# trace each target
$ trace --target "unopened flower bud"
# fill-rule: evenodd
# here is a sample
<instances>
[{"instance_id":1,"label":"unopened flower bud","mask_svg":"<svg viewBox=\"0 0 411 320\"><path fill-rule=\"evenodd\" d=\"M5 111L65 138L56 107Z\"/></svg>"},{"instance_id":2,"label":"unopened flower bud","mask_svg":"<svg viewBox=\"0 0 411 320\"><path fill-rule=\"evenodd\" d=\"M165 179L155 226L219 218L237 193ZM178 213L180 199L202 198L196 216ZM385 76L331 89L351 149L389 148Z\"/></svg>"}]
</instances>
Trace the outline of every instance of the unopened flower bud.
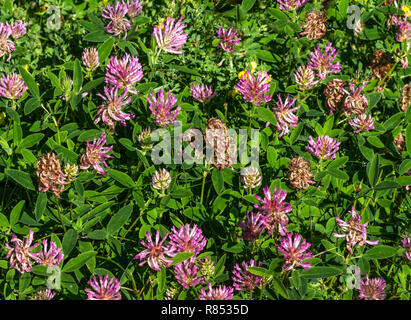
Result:
<instances>
[{"instance_id":1,"label":"unopened flower bud","mask_svg":"<svg viewBox=\"0 0 411 320\"><path fill-rule=\"evenodd\" d=\"M147 129L142 130L137 139L143 149L152 149L153 145L150 139L151 135L151 129L149 128L145 128Z\"/></svg>"},{"instance_id":2,"label":"unopened flower bud","mask_svg":"<svg viewBox=\"0 0 411 320\"><path fill-rule=\"evenodd\" d=\"M202 259L199 259L200 267L200 272L204 277L206 281L207 281L214 276L215 266L213 261L207 257L206 257Z\"/></svg>"},{"instance_id":3,"label":"unopened flower bud","mask_svg":"<svg viewBox=\"0 0 411 320\"><path fill-rule=\"evenodd\" d=\"M164 299L167 300L174 300L176 299L179 292L177 288L171 287L167 289L165 295Z\"/></svg>"},{"instance_id":4,"label":"unopened flower bud","mask_svg":"<svg viewBox=\"0 0 411 320\"><path fill-rule=\"evenodd\" d=\"M78 167L76 164L72 165L68 163L67 163L64 170L64 173L68 182L72 182L75 181L78 174Z\"/></svg>"}]
</instances>

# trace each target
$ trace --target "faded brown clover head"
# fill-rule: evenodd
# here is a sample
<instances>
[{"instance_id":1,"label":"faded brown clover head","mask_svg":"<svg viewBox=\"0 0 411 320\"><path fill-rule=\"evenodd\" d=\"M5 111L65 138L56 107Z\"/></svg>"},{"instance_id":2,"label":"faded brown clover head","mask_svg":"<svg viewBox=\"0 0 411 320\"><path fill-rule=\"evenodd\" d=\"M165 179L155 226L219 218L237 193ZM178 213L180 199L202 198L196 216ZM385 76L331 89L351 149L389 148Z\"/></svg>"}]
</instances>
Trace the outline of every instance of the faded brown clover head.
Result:
<instances>
[{"instance_id":1,"label":"faded brown clover head","mask_svg":"<svg viewBox=\"0 0 411 320\"><path fill-rule=\"evenodd\" d=\"M346 84L345 80L335 79L329 82L328 82L326 87L324 91L324 95L326 98L326 103L329 109L330 109L330 113L333 113L335 109L336 110L340 110L343 108L346 95L346 94L342 89Z\"/></svg>"},{"instance_id":2,"label":"faded brown clover head","mask_svg":"<svg viewBox=\"0 0 411 320\"><path fill-rule=\"evenodd\" d=\"M56 197L60 198L60 193L63 192L64 188L68 183L64 174L61 169L60 159L55 157L57 156L53 153L48 153L40 158L37 163L37 176L39 180L39 185L38 189L42 192L52 191Z\"/></svg>"},{"instance_id":3,"label":"faded brown clover head","mask_svg":"<svg viewBox=\"0 0 411 320\"><path fill-rule=\"evenodd\" d=\"M306 36L309 40L319 39L323 37L325 34L327 30L327 15L328 14L314 10L313 11L307 12L305 16L305 18L306 24L302 26L304 30L301 33L302 36Z\"/></svg>"},{"instance_id":4,"label":"faded brown clover head","mask_svg":"<svg viewBox=\"0 0 411 320\"><path fill-rule=\"evenodd\" d=\"M299 190L307 189L311 185L316 183L312 179L315 175L314 173L310 173L311 166L309 162L304 160L301 156L293 159L289 162L289 175L288 175L290 183L295 189L301 189Z\"/></svg>"},{"instance_id":5,"label":"faded brown clover head","mask_svg":"<svg viewBox=\"0 0 411 320\"><path fill-rule=\"evenodd\" d=\"M206 136L206 144L208 149L213 151L211 162L212 162L214 166L222 170L226 167L232 167L234 154L235 156L236 146L235 141L233 141L233 138L228 136L226 126L220 119L212 118L207 121Z\"/></svg>"},{"instance_id":6,"label":"faded brown clover head","mask_svg":"<svg viewBox=\"0 0 411 320\"><path fill-rule=\"evenodd\" d=\"M402 111L406 112L408 108L411 104L411 83L407 83L409 84L404 85L402 89L401 102L401 107Z\"/></svg>"}]
</instances>

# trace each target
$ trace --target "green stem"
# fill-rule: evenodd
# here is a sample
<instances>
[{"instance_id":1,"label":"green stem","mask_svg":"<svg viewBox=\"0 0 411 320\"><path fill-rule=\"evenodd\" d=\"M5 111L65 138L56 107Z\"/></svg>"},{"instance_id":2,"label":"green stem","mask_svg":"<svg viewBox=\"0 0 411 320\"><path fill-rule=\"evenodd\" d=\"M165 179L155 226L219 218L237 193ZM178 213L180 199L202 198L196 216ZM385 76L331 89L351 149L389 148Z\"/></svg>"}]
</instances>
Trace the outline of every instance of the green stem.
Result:
<instances>
[{"instance_id":1,"label":"green stem","mask_svg":"<svg viewBox=\"0 0 411 320\"><path fill-rule=\"evenodd\" d=\"M226 102L224 105L225 114L224 112L225 120L226 122L227 120L227 114L228 106Z\"/></svg>"},{"instance_id":2,"label":"green stem","mask_svg":"<svg viewBox=\"0 0 411 320\"><path fill-rule=\"evenodd\" d=\"M140 298L141 295L144 290L150 281L151 275L151 271L149 275L149 276L146 282L142 288L139 292L138 294L138 298Z\"/></svg>"},{"instance_id":3,"label":"green stem","mask_svg":"<svg viewBox=\"0 0 411 320\"><path fill-rule=\"evenodd\" d=\"M135 294L138 299L139 297L139 293L138 295L136 284L134 279L132 275L128 272L125 272L128 270L126 269L125 269L118 263L112 259L101 256L96 256L96 258L102 259L110 262L114 264L122 270L128 277L131 281L133 286L133 290L132 290L134 294Z\"/></svg>"},{"instance_id":4,"label":"green stem","mask_svg":"<svg viewBox=\"0 0 411 320\"><path fill-rule=\"evenodd\" d=\"M124 235L119 239L120 242L124 240L126 236L136 224L142 216L144 213L143 209L142 211L141 209L140 214L133 223L128 229Z\"/></svg>"},{"instance_id":5,"label":"green stem","mask_svg":"<svg viewBox=\"0 0 411 320\"><path fill-rule=\"evenodd\" d=\"M59 200L60 199L56 197L56 205L58 214L64 231L65 234L66 232L66 228L62 217L60 204Z\"/></svg>"},{"instance_id":6,"label":"green stem","mask_svg":"<svg viewBox=\"0 0 411 320\"><path fill-rule=\"evenodd\" d=\"M373 189L372 194L368 199L366 204L363 208L361 212L361 216L363 216L365 211L369 204L369 203L373 197L375 193L375 189L374 191ZM376 185L378 185L382 177L383 171L381 171L377 182Z\"/></svg>"},{"instance_id":7,"label":"green stem","mask_svg":"<svg viewBox=\"0 0 411 320\"><path fill-rule=\"evenodd\" d=\"M320 159L317 166L317 172L319 173L323 171L323 159Z\"/></svg>"},{"instance_id":8,"label":"green stem","mask_svg":"<svg viewBox=\"0 0 411 320\"><path fill-rule=\"evenodd\" d=\"M382 85L388 76L390 76L395 69L399 62L398 60L390 70L378 84L374 89L373 92L376 92L378 88Z\"/></svg>"},{"instance_id":9,"label":"green stem","mask_svg":"<svg viewBox=\"0 0 411 320\"><path fill-rule=\"evenodd\" d=\"M389 277L392 271L395 264L391 264L390 270L389 271L387 275L387 277Z\"/></svg>"},{"instance_id":10,"label":"green stem","mask_svg":"<svg viewBox=\"0 0 411 320\"><path fill-rule=\"evenodd\" d=\"M152 64L152 71L150 77L150 81L153 78L155 70L155 68L157 64L159 56L162 50L160 47L159 49L156 53L153 59Z\"/></svg>"},{"instance_id":11,"label":"green stem","mask_svg":"<svg viewBox=\"0 0 411 320\"><path fill-rule=\"evenodd\" d=\"M251 127L252 121L254 118L256 107L256 106L257 105L253 104L253 108L250 118L248 129L247 131L250 135L251 137Z\"/></svg>"},{"instance_id":12,"label":"green stem","mask_svg":"<svg viewBox=\"0 0 411 320\"><path fill-rule=\"evenodd\" d=\"M1 208L1 212L3 210L4 206L4 201L5 195L7 188L8 176L6 176L6 178L3 191L2 194Z\"/></svg>"},{"instance_id":13,"label":"green stem","mask_svg":"<svg viewBox=\"0 0 411 320\"><path fill-rule=\"evenodd\" d=\"M59 126L57 121L52 111L51 112L51 108L49 107L50 110L47 110L43 105L42 103L41 106L44 110L45 110L47 114L51 114L53 121L56 127L57 132L58 144L61 145L61 140Z\"/></svg>"},{"instance_id":14,"label":"green stem","mask_svg":"<svg viewBox=\"0 0 411 320\"><path fill-rule=\"evenodd\" d=\"M260 289L259 301L260 300L264 300L262 299L263 297L263 293L265 288L265 284L264 283Z\"/></svg>"},{"instance_id":15,"label":"green stem","mask_svg":"<svg viewBox=\"0 0 411 320\"><path fill-rule=\"evenodd\" d=\"M208 173L206 172L208 171L204 171L203 174L202 185L201 194L200 203L203 204L203 200L204 192L206 177Z\"/></svg>"}]
</instances>

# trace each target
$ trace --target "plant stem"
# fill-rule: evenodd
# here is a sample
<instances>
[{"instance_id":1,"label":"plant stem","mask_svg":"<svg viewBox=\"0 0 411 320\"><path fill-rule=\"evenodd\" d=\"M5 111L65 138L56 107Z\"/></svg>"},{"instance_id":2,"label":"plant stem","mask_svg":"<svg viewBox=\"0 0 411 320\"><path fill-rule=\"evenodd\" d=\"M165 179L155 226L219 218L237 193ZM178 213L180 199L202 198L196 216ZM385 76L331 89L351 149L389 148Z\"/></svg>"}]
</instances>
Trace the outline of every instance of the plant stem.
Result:
<instances>
[{"instance_id":1,"label":"plant stem","mask_svg":"<svg viewBox=\"0 0 411 320\"><path fill-rule=\"evenodd\" d=\"M96 256L96 258L102 259L111 262L121 269L128 277L131 281L133 286L133 290L132 290L134 294L135 294L138 299L139 297L137 291L137 289L136 284L134 279L130 273L126 272L128 267L125 269L118 263L115 261L109 258L102 256Z\"/></svg>"},{"instance_id":2,"label":"plant stem","mask_svg":"<svg viewBox=\"0 0 411 320\"><path fill-rule=\"evenodd\" d=\"M250 118L248 129L247 131L250 135L251 137L251 125L252 121L254 118L256 107L255 103L254 105L253 103L253 108Z\"/></svg>"},{"instance_id":3,"label":"plant stem","mask_svg":"<svg viewBox=\"0 0 411 320\"><path fill-rule=\"evenodd\" d=\"M204 171L203 173L202 186L201 193L200 204L204 203L203 202L204 191L206 178L207 174L208 174L207 171Z\"/></svg>"},{"instance_id":4,"label":"plant stem","mask_svg":"<svg viewBox=\"0 0 411 320\"><path fill-rule=\"evenodd\" d=\"M363 208L361 212L361 216L363 216L365 211L369 204L369 203L373 197L375 193L375 189L374 191L373 189L372 194L368 199L366 204ZM381 179L383 172L384 171L381 171L378 179L376 185L378 185Z\"/></svg>"},{"instance_id":5,"label":"plant stem","mask_svg":"<svg viewBox=\"0 0 411 320\"><path fill-rule=\"evenodd\" d=\"M323 159L320 159L317 166L317 171L318 173L323 171Z\"/></svg>"},{"instance_id":6,"label":"plant stem","mask_svg":"<svg viewBox=\"0 0 411 320\"><path fill-rule=\"evenodd\" d=\"M64 233L66 233L66 229L61 213L61 209L60 205L59 198L56 197L56 202L57 206L56 204L58 214L64 231Z\"/></svg>"},{"instance_id":7,"label":"plant stem","mask_svg":"<svg viewBox=\"0 0 411 320\"><path fill-rule=\"evenodd\" d=\"M142 210L141 209L140 214L133 223L128 229L124 235L119 239L120 242L124 240L126 236L131 230L139 220L142 216L144 214L144 210Z\"/></svg>"},{"instance_id":8,"label":"plant stem","mask_svg":"<svg viewBox=\"0 0 411 320\"><path fill-rule=\"evenodd\" d=\"M151 271L149 275L149 276L146 282L142 288L139 292L138 294L138 298L140 298L141 295L144 290L148 284L150 280L151 276Z\"/></svg>"},{"instance_id":9,"label":"plant stem","mask_svg":"<svg viewBox=\"0 0 411 320\"><path fill-rule=\"evenodd\" d=\"M155 70L155 67L158 61L159 56L162 50L161 47L156 53L153 59L152 64L152 71L150 77L150 81L153 78Z\"/></svg>"},{"instance_id":10,"label":"plant stem","mask_svg":"<svg viewBox=\"0 0 411 320\"><path fill-rule=\"evenodd\" d=\"M399 62L398 60L394 65L384 77L378 84L374 89L373 92L376 92L378 89L384 82L388 76L390 76L395 69Z\"/></svg>"}]
</instances>

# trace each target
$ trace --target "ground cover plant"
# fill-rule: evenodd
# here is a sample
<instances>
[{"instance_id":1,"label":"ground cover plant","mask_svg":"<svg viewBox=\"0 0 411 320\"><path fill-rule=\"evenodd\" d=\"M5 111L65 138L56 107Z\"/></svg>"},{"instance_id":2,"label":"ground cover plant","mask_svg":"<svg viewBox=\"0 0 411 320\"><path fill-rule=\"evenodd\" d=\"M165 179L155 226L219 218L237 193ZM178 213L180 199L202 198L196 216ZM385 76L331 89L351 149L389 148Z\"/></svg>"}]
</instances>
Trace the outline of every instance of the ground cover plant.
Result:
<instances>
[{"instance_id":1,"label":"ground cover plant","mask_svg":"<svg viewBox=\"0 0 411 320\"><path fill-rule=\"evenodd\" d=\"M411 91L409 59L411 4L389 0L324 0L242 0L77 1L73 0L37 1L0 0L0 299L5 300L33 299L42 300L178 300L284 300L409 300L411 296L411 201L409 191L411 183Z\"/></svg>"}]
</instances>

